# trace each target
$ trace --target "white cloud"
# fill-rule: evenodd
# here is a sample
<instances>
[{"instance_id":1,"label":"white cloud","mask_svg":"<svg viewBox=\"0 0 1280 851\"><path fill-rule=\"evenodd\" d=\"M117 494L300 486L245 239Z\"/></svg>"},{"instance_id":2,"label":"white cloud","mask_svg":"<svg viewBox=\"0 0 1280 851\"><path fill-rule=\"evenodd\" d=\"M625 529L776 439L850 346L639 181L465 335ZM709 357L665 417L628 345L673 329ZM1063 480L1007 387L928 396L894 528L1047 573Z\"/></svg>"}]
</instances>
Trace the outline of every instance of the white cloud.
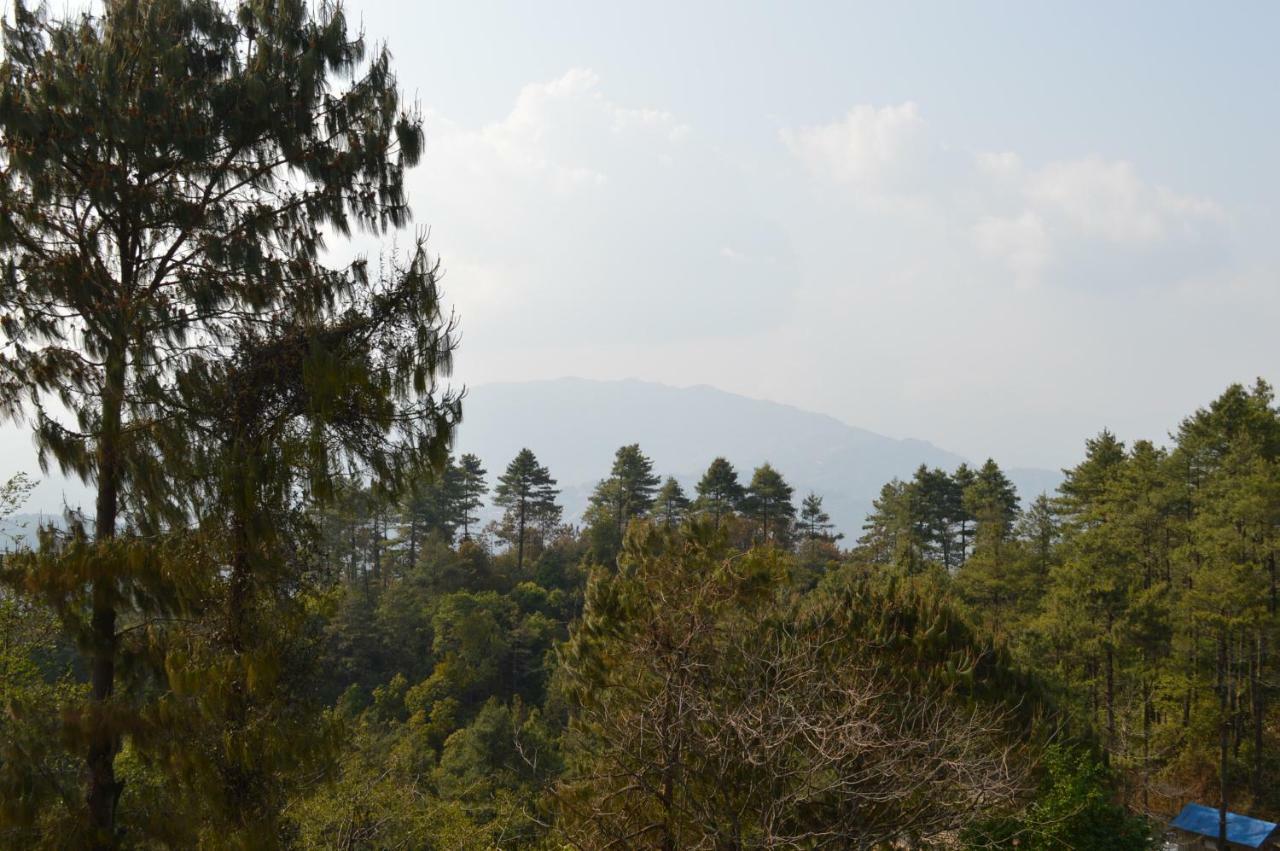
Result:
<instances>
[{"instance_id":1,"label":"white cloud","mask_svg":"<svg viewBox=\"0 0 1280 851\"><path fill-rule=\"evenodd\" d=\"M994 178L1005 180L1018 178L1024 173L1024 167L1021 157L1016 153L1009 151L991 152L980 153L976 158L976 163L982 172Z\"/></svg>"},{"instance_id":2,"label":"white cloud","mask_svg":"<svg viewBox=\"0 0 1280 851\"><path fill-rule=\"evenodd\" d=\"M1007 150L966 155L934 133L914 101L890 106L857 105L841 120L822 125L785 129L780 133L791 155L806 168L818 186L845 187L852 205L883 218L898 219L903 230L936 230L935 239L966 241L977 258L1005 268L1012 282L1023 287L1044 279L1066 286L1109 286L1158 280L1174 285L1182 274L1200 274L1220 260L1229 219L1219 204L1144 180L1130 162L1096 157L1054 161L1033 168L1018 152Z\"/></svg>"},{"instance_id":3,"label":"white cloud","mask_svg":"<svg viewBox=\"0 0 1280 851\"><path fill-rule=\"evenodd\" d=\"M618 103L606 95L596 73L576 68L551 81L524 85L506 117L479 128L466 128L434 112L427 116L428 147L423 167L410 174L417 217L432 224L432 244L448 272L446 291L456 304L473 351L492 353L550 347L561 334L609 346L626 340L651 342L705 334L717 326L720 334L746 334L779 321L788 300L777 293L770 275L785 271L786 250L780 229L757 214L748 182L672 113L658 108ZM714 312L727 307L735 313L734 322L713 322ZM729 264L721 246L731 246L738 260Z\"/></svg>"},{"instance_id":4,"label":"white cloud","mask_svg":"<svg viewBox=\"0 0 1280 851\"><path fill-rule=\"evenodd\" d=\"M983 256L996 259L1004 263L1013 273L1020 284L1027 285L1035 282L1051 259L1052 250L1050 239L1041 218L1034 212L1027 211L1015 217L984 216L973 228L974 237L978 250Z\"/></svg>"},{"instance_id":5,"label":"white cloud","mask_svg":"<svg viewBox=\"0 0 1280 851\"><path fill-rule=\"evenodd\" d=\"M1029 177L1025 189L1028 201L1046 211L1057 214L1079 232L1118 244L1140 244L1200 234L1208 227L1217 227L1225 219L1222 210L1213 202L1177 193L1142 181L1129 162L1092 159L1050 163Z\"/></svg>"},{"instance_id":6,"label":"white cloud","mask_svg":"<svg viewBox=\"0 0 1280 851\"><path fill-rule=\"evenodd\" d=\"M840 121L829 124L781 130L781 136L786 146L815 174L850 183L864 183L878 181L891 175L909 160L925 130L917 105L911 101L894 106L877 107L869 105L857 105Z\"/></svg>"},{"instance_id":7,"label":"white cloud","mask_svg":"<svg viewBox=\"0 0 1280 851\"><path fill-rule=\"evenodd\" d=\"M410 174L416 216L433 227L432 244L448 272L444 290L458 308L464 340L458 378L471 383L573 374L601 378L636 376L676 384L704 383L826 411L885 433L934 437L976 454L1001 450L1032 452L1050 431L1075 443L1136 381L1137 371L1191 355L1169 346L1164 336L1197 321L1241 323L1250 333L1227 335L1219 363L1243 363L1280 306L1273 288L1242 289L1229 312L1210 294L1238 274L1227 213L1215 203L1150 181L1137 164L1083 157L1041 162L1020 150L978 154L946 141L914 104L858 107L829 126L792 129L776 137L717 147L691 122L657 104L619 103L595 73L579 70L521 88L504 118L481 126L464 126L432 114L424 166Z\"/></svg>"}]
</instances>

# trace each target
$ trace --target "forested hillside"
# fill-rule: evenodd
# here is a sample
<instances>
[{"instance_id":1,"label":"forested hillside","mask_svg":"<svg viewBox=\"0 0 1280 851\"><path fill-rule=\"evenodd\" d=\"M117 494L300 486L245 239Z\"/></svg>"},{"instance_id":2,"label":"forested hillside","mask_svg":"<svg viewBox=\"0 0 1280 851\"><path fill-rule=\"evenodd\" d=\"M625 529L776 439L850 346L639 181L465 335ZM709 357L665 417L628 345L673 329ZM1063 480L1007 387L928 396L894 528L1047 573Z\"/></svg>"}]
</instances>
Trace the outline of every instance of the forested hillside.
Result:
<instances>
[{"instance_id":1,"label":"forested hillside","mask_svg":"<svg viewBox=\"0 0 1280 851\"><path fill-rule=\"evenodd\" d=\"M1186 800L1217 800L1263 815L1277 811L1276 600L1275 536L1280 492L1280 419L1269 386L1235 387L1182 422L1169 448L1099 433L1057 494L1024 505L998 465L919 470L910 480L887 482L859 541L839 540L817 494L799 495L767 464L748 475L715 458L691 493L658 472L639 446L623 446L595 490L585 527L562 525L554 475L527 449L493 473L465 454L397 496L345 479L324 508L302 509L295 541L309 540L305 571L279 574L277 596L256 601L255 632L272 695L249 762L231 774L183 712L224 705L190 670L191 629L139 612L130 620L151 635L134 662L168 660L136 685L139 715L182 738L133 737L118 761L128 769L120 813L154 843L209 843L209 830L266 829L285 847L602 847L627 836L624 846L863 847L905 838L970 847L1133 848ZM70 637L37 606L12 597L5 608L6 699L20 711L4 723L6 788L22 791L4 834L15 843L51 841L75 813L76 763L50 747L54 718L34 708L80 699L80 667ZM197 771L206 781L191 801L173 771ZM189 808L193 817L159 828L158 813ZM476 511L492 501L502 520L480 525ZM11 581L30 568L20 559L7 570ZM221 618L215 596L199 617ZM204 664L221 669L215 647Z\"/></svg>"},{"instance_id":2,"label":"forested hillside","mask_svg":"<svg viewBox=\"0 0 1280 851\"><path fill-rule=\"evenodd\" d=\"M325 245L358 229L379 238L411 223L404 176L425 152L421 115L401 98L388 51L369 49L338 6L290 1L114 0L59 20L18 2L5 26L0 81L0 414L31 429L44 466L81 479L95 494L91 513L70 511L0 558L0 847L30 849L977 849L1155 849L1169 815L1192 799L1271 818L1280 815L1280 412L1269 384L1234 385L1176 425L1170 441L1126 441L1100 430L1055 493L1022 496L995 459L972 465L943 457L883 483L859 533L840 534L821 489L796 487L784 448L816 438L777 422L775 452L750 459L731 423L694 471L670 469L630 438L597 463L581 521L565 515L560 471L509 416L507 456L496 461L467 451L466 397L448 382L460 339L424 236L377 259L333 265ZM0 518L20 511L38 470L0 487ZM711 441L711 413L693 404L677 428ZM853 431L834 420L820 423L839 445Z\"/></svg>"}]
</instances>

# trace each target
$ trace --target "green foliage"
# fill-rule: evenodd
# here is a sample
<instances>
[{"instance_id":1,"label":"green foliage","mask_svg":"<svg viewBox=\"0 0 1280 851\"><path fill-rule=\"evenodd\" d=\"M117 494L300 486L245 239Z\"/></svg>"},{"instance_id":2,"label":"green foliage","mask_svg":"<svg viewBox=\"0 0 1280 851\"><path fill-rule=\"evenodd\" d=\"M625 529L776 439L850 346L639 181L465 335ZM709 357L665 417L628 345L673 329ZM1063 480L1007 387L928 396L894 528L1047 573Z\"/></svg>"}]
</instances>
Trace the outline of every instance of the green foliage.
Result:
<instances>
[{"instance_id":1,"label":"green foliage","mask_svg":"<svg viewBox=\"0 0 1280 851\"><path fill-rule=\"evenodd\" d=\"M471 528L479 522L475 512L483 506L483 498L488 491L488 487L485 477L487 473L478 457L469 453L461 456L458 469L459 483L459 497L456 507L455 525L462 525L464 540L471 537Z\"/></svg>"},{"instance_id":2,"label":"green foliage","mask_svg":"<svg viewBox=\"0 0 1280 851\"><path fill-rule=\"evenodd\" d=\"M653 462L640 451L637 443L617 449L609 477L599 482L591 497L585 517L595 559L604 564L612 564L617 556L627 524L633 519L646 516L652 508L660 479L653 471Z\"/></svg>"},{"instance_id":3,"label":"green foliage","mask_svg":"<svg viewBox=\"0 0 1280 851\"><path fill-rule=\"evenodd\" d=\"M1138 851L1160 847L1156 832L1147 820L1130 814L1116 802L1113 777L1098 757L1086 748L1054 744L1046 749L1042 758L1040 787L1031 803L1017 817L998 819L972 827L966 833L966 847L977 849L995 848L1031 851Z\"/></svg>"},{"instance_id":4,"label":"green foliage","mask_svg":"<svg viewBox=\"0 0 1280 851\"><path fill-rule=\"evenodd\" d=\"M958 571L975 555L998 561L1018 517L1018 500L1015 489L995 461L989 459L977 472L962 464L953 474L921 465L910 482L894 480L884 486L864 526L865 534L859 541L862 559L878 564L893 565L908 575L926 572L932 565L950 574Z\"/></svg>"},{"instance_id":5,"label":"green foliage","mask_svg":"<svg viewBox=\"0 0 1280 851\"><path fill-rule=\"evenodd\" d=\"M461 404L444 386L456 342L426 247L336 268L325 261L324 236L363 228L379 234L410 221L403 176L423 153L421 118L402 105L388 55L350 34L341 5L293 1L112 0L56 20L20 1L4 24L0 100L0 416L31 423L41 460L95 487L93 517L70 516L0 563L0 846L40 848L461 848L917 846L960 834L973 846L1092 849L1149 847L1149 825L1128 812L1163 813L1188 796L1279 815L1280 419L1270 385L1234 386L1181 424L1167 447L1101 432L1059 490L1025 507L995 460L950 471L924 467L883 487L854 552L841 552L820 495L808 494L797 517L792 486L767 462L743 485L725 457L708 465L693 502L633 444L621 447L592 496L583 532L562 524L555 478L523 448L494 483L502 522L476 531L489 484L480 458L448 455ZM21 477L0 488L0 518L17 507L32 485Z\"/></svg>"},{"instance_id":6,"label":"green foliage","mask_svg":"<svg viewBox=\"0 0 1280 851\"><path fill-rule=\"evenodd\" d=\"M686 495L682 486L674 477L668 476L663 483L655 498L653 509L653 515L660 522L669 528L678 526L688 519L693 504Z\"/></svg>"},{"instance_id":7,"label":"green foliage","mask_svg":"<svg viewBox=\"0 0 1280 851\"><path fill-rule=\"evenodd\" d=\"M726 517L738 510L745 495L745 490L739 481L737 472L729 462L722 457L717 457L709 466L696 487L697 499L695 505L699 512L711 515L717 525Z\"/></svg>"},{"instance_id":8,"label":"green foliage","mask_svg":"<svg viewBox=\"0 0 1280 851\"><path fill-rule=\"evenodd\" d=\"M539 548L561 517L561 509L556 501L559 492L549 470L538 462L533 452L527 448L521 450L498 479L498 483L494 491L494 503L505 510L502 522L496 530L499 537L514 546L517 551L517 572L523 571L526 548L530 543Z\"/></svg>"},{"instance_id":9,"label":"green foliage","mask_svg":"<svg viewBox=\"0 0 1280 851\"><path fill-rule=\"evenodd\" d=\"M437 375L450 369L451 325L441 317L434 270L421 245L373 281L364 262L332 269L320 258L324 234L362 226L376 232L408 223L402 176L422 153L421 120L402 109L386 51L367 54L338 7L294 2L229 5L203 0L113 1L54 22L20 2L4 28L4 62L0 69L0 250L4 257L0 305L0 412L32 420L42 460L92 482L97 491L93 522L6 564L4 579L12 591L50 607L82 653L89 680L88 702L61 706L62 742L84 765L84 802L57 841L100 848L172 835L153 820L146 796L130 793L117 766L142 788L164 787L147 772L170 774L172 823L218 836L225 846L266 842L287 786L278 779L298 752L290 732L307 728L286 685L309 561L298 499L323 500L338 462L355 463L374 476L379 492L392 492L418 467L442 462L457 400L433 394Z\"/></svg>"},{"instance_id":10,"label":"green foliage","mask_svg":"<svg viewBox=\"0 0 1280 851\"><path fill-rule=\"evenodd\" d=\"M766 544L771 543L785 548L790 546L792 527L796 512L792 499L794 490L772 466L767 463L756 469L741 504L741 510L756 526L756 540Z\"/></svg>"}]
</instances>

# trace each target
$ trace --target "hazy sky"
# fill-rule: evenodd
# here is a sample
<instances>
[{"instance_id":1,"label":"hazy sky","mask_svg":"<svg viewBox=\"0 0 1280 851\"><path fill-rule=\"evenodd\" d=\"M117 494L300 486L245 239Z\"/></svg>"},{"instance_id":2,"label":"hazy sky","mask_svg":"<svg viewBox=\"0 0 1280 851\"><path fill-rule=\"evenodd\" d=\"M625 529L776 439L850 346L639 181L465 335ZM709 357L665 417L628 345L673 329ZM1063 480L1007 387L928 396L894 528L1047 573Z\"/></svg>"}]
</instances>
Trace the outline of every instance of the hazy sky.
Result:
<instances>
[{"instance_id":1,"label":"hazy sky","mask_svg":"<svg viewBox=\"0 0 1280 851\"><path fill-rule=\"evenodd\" d=\"M1280 204L1278 4L1082 3L903 4L698 2L610 3L348 0L371 38L388 40L402 85L425 110L428 144L424 163L411 177L414 212L447 270L446 291L463 323L458 378L469 383L554 377L641 378L681 385L702 383L817 410L889 435L920 437L974 458L994 455L1006 464L1052 467L1073 463L1085 437L1108 425L1123 436L1160 436L1232 381L1280 378Z\"/></svg>"}]
</instances>

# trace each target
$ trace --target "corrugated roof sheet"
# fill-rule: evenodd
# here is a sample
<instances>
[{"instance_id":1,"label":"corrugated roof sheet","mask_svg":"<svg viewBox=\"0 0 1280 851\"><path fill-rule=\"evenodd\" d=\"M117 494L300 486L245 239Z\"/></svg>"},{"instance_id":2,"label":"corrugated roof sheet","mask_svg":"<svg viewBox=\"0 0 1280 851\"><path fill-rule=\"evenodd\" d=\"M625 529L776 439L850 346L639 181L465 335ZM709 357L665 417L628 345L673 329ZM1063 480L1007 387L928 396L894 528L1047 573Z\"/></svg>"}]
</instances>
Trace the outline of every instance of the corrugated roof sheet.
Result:
<instances>
[{"instance_id":1,"label":"corrugated roof sheet","mask_svg":"<svg viewBox=\"0 0 1280 851\"><path fill-rule=\"evenodd\" d=\"M1277 830L1277 824L1229 812L1227 816L1227 837L1229 842L1247 847L1258 848ZM1219 813L1217 809L1197 804L1187 804L1173 821L1171 827L1213 838L1218 837L1219 825Z\"/></svg>"}]
</instances>

